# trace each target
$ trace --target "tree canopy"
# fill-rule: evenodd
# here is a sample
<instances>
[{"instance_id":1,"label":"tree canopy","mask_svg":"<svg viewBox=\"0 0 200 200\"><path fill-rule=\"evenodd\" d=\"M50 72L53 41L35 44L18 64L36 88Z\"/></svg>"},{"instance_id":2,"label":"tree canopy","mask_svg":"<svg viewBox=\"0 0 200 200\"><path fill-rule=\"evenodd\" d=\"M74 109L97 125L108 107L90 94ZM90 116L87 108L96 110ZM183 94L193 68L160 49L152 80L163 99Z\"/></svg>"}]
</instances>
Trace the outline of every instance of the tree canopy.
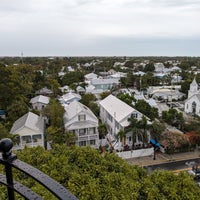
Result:
<instances>
[{"instance_id":1,"label":"tree canopy","mask_svg":"<svg viewBox=\"0 0 200 200\"><path fill-rule=\"evenodd\" d=\"M184 200L198 199L200 194L200 190L198 186L194 181L192 177L185 173L183 173L176 175L168 171L154 171L152 174L148 175L145 169L131 165L114 154L107 154L103 156L99 151L88 147L72 147L68 148L64 145L55 145L50 151L46 151L42 147L32 148L27 148L17 153L19 159L28 163L39 169L59 182L81 200L87 200L91 199L100 200L116 200L120 199L133 200L173 199L186 199ZM51 194L46 191L43 187L37 184L37 183L20 172L15 172L15 180L19 181L38 193L45 199L54 199ZM0 199L6 199L6 189L0 186L1 191L0 195ZM3 168L0 172L3 173Z\"/></svg>"}]
</instances>

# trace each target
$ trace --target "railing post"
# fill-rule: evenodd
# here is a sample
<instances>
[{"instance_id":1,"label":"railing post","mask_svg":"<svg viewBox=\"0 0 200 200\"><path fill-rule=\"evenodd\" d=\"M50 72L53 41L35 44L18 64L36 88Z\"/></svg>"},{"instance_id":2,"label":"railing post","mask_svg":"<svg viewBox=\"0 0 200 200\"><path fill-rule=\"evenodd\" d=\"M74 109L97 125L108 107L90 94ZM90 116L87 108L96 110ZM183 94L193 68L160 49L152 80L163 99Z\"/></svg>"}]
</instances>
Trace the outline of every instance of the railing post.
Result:
<instances>
[{"instance_id":1,"label":"railing post","mask_svg":"<svg viewBox=\"0 0 200 200\"><path fill-rule=\"evenodd\" d=\"M9 162L17 158L16 155L12 155L11 148L12 150L13 144L13 143L11 139L5 138L0 141L0 152L2 152L3 161L5 162L5 169L7 185L8 198L9 200L13 200L15 199L13 187L13 181L12 168Z\"/></svg>"},{"instance_id":2,"label":"railing post","mask_svg":"<svg viewBox=\"0 0 200 200\"><path fill-rule=\"evenodd\" d=\"M79 200L65 188L60 184L44 173L30 165L19 160L16 155L12 154L11 150L13 146L13 143L11 139L6 138L1 140L0 141L0 153L2 153L2 155L0 155L0 164L2 164L5 166L5 170L6 176L1 174L0 175L0 183L7 186L8 198L9 200L13 200L15 199L14 192L15 191L22 196L27 200L42 200L42 197L37 194L30 189L23 185L13 180L12 168L14 168L24 173L35 180L42 185L48 190L56 197L61 200Z\"/></svg>"}]
</instances>

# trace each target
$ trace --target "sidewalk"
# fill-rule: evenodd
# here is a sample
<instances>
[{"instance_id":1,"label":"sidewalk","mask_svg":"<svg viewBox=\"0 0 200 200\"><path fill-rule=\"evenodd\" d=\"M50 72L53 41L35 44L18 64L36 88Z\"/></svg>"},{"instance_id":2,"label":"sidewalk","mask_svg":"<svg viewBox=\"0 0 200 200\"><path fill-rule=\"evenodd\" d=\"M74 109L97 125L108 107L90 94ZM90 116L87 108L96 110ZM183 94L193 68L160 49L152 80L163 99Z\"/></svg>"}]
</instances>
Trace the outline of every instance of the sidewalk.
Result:
<instances>
[{"instance_id":1,"label":"sidewalk","mask_svg":"<svg viewBox=\"0 0 200 200\"><path fill-rule=\"evenodd\" d=\"M158 153L156 154L156 158L154 161L153 156L154 155L143 157L134 158L126 159L127 162L133 165L145 166L157 164L164 163L172 161L187 160L187 159L200 158L200 151L196 150L192 152L189 152L178 153L170 154Z\"/></svg>"}]
</instances>

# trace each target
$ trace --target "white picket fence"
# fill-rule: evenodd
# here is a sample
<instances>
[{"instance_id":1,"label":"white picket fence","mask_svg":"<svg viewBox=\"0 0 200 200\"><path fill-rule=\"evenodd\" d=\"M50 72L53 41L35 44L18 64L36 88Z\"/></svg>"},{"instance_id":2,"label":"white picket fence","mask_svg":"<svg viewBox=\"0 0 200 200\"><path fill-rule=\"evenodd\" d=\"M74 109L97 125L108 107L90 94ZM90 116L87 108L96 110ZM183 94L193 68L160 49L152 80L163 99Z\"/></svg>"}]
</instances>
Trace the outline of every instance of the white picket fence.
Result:
<instances>
[{"instance_id":1,"label":"white picket fence","mask_svg":"<svg viewBox=\"0 0 200 200\"><path fill-rule=\"evenodd\" d=\"M122 158L125 159L140 157L149 156L153 155L154 151L154 149L152 148L146 148L144 149L135 150L127 151L117 152L117 155Z\"/></svg>"}]
</instances>

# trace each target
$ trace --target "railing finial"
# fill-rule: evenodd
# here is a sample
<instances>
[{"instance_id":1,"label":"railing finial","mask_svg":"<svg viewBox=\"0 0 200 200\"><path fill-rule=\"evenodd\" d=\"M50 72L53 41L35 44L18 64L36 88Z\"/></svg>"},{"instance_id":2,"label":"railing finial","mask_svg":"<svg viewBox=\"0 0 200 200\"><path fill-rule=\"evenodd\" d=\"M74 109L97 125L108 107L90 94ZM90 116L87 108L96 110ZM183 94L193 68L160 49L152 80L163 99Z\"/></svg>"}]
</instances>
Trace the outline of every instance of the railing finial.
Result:
<instances>
[{"instance_id":1,"label":"railing finial","mask_svg":"<svg viewBox=\"0 0 200 200\"><path fill-rule=\"evenodd\" d=\"M0 152L2 152L2 155L4 159L7 159L11 156L12 152L11 150L13 146L13 143L11 139L10 138L7 138L0 140Z\"/></svg>"}]
</instances>

